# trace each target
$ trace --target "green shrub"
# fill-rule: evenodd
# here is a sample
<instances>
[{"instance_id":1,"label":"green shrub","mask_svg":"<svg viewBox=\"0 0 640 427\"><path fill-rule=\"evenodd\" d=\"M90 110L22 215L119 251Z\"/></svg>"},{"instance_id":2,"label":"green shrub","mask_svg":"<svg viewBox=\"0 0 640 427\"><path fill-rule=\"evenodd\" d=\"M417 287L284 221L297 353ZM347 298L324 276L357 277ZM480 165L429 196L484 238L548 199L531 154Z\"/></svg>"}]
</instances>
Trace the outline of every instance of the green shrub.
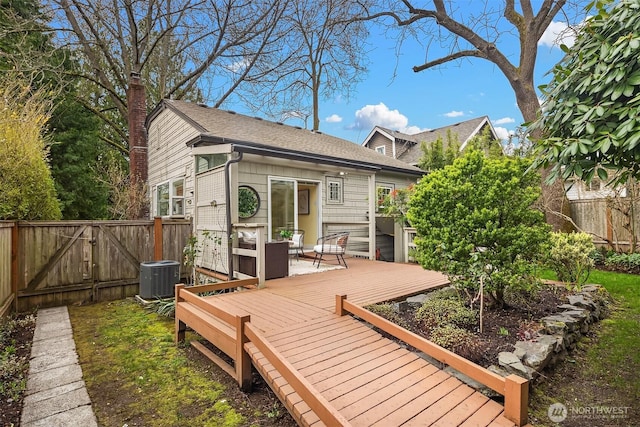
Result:
<instances>
[{"instance_id":1,"label":"green shrub","mask_svg":"<svg viewBox=\"0 0 640 427\"><path fill-rule=\"evenodd\" d=\"M484 291L500 306L504 304L505 290L510 286L526 284L536 263L542 256L543 244L547 243L549 227L544 223L544 214L533 207L540 195L540 180L534 173L525 173L530 164L526 159L504 157L492 159L485 158L481 152L471 150L443 169L436 170L420 179L409 202L407 217L411 225L417 229L417 235L414 241L418 250L416 258L424 268L445 272L453 285L471 294L477 292L480 279L484 279Z\"/></svg>"},{"instance_id":2,"label":"green shrub","mask_svg":"<svg viewBox=\"0 0 640 427\"><path fill-rule=\"evenodd\" d=\"M386 319L391 322L396 324L404 328L407 328L407 323L400 315L391 303L382 303L380 304L375 304L367 306L366 309Z\"/></svg>"},{"instance_id":3,"label":"green shrub","mask_svg":"<svg viewBox=\"0 0 640 427\"><path fill-rule=\"evenodd\" d=\"M471 341L475 340L475 336L471 332L451 324L437 327L431 330L430 337L430 341L440 346L448 349L452 351L459 347L466 345Z\"/></svg>"},{"instance_id":4,"label":"green shrub","mask_svg":"<svg viewBox=\"0 0 640 427\"><path fill-rule=\"evenodd\" d=\"M591 270L595 264L592 254L596 252L591 236L586 233L567 233L556 232L551 233L549 254L548 257L548 265L556 274L559 280L569 283L579 288L586 282Z\"/></svg>"},{"instance_id":5,"label":"green shrub","mask_svg":"<svg viewBox=\"0 0 640 427\"><path fill-rule=\"evenodd\" d=\"M471 327L475 325L477 321L477 312L465 306L461 300L454 298L432 298L424 302L422 306L418 309L415 316L417 320L421 322L428 327L439 327L445 325L451 325L459 327Z\"/></svg>"},{"instance_id":6,"label":"green shrub","mask_svg":"<svg viewBox=\"0 0 640 427\"><path fill-rule=\"evenodd\" d=\"M607 267L632 273L640 273L640 253L614 253L606 256L604 262Z\"/></svg>"}]
</instances>

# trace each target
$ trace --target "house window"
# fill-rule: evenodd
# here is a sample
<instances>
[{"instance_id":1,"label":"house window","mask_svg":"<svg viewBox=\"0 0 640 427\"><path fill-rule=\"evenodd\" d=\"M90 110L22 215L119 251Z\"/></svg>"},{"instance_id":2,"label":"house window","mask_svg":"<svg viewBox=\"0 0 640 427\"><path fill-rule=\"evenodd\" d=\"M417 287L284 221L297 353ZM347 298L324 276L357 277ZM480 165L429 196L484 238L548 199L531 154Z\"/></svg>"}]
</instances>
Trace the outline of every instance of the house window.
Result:
<instances>
[{"instance_id":1,"label":"house window","mask_svg":"<svg viewBox=\"0 0 640 427\"><path fill-rule=\"evenodd\" d=\"M156 216L184 216L184 178L180 178L157 185L156 190Z\"/></svg>"},{"instance_id":2,"label":"house window","mask_svg":"<svg viewBox=\"0 0 640 427\"><path fill-rule=\"evenodd\" d=\"M334 204L341 204L343 201L343 182L341 178L336 178L330 177L332 178L327 178L327 203Z\"/></svg>"},{"instance_id":3,"label":"house window","mask_svg":"<svg viewBox=\"0 0 640 427\"><path fill-rule=\"evenodd\" d=\"M225 164L228 158L226 154L208 154L204 155L196 155L196 173L205 172L212 169Z\"/></svg>"},{"instance_id":4,"label":"house window","mask_svg":"<svg viewBox=\"0 0 640 427\"><path fill-rule=\"evenodd\" d=\"M385 146L379 146L375 148L375 151L380 154L385 155L386 155L386 153Z\"/></svg>"},{"instance_id":5,"label":"house window","mask_svg":"<svg viewBox=\"0 0 640 427\"><path fill-rule=\"evenodd\" d=\"M394 184L378 183L376 188L377 198L377 211L384 207L388 196L393 192L395 188Z\"/></svg>"},{"instance_id":6,"label":"house window","mask_svg":"<svg viewBox=\"0 0 640 427\"><path fill-rule=\"evenodd\" d=\"M593 178L587 185L587 190L590 191L600 191L602 188L602 183L599 179L595 178Z\"/></svg>"}]
</instances>

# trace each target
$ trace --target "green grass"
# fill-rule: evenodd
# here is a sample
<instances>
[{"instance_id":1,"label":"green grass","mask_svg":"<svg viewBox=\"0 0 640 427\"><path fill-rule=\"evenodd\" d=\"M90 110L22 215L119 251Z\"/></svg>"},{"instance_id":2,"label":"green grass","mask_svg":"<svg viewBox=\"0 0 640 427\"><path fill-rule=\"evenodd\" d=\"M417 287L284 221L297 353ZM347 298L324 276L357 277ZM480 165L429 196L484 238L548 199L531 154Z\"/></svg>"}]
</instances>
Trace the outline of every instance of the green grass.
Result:
<instances>
[{"instance_id":1,"label":"green grass","mask_svg":"<svg viewBox=\"0 0 640 427\"><path fill-rule=\"evenodd\" d=\"M636 275L595 270L590 275L588 283L595 283L603 285L614 300L609 317L601 321L594 338L585 338L580 342L575 359L571 354L567 361L568 365L558 371L572 378L553 378L547 383L543 383L533 394L531 405L532 415L540 421L549 423L546 413L549 404L557 402L587 406L591 405L624 406L631 407L630 419L617 420L623 425L636 425L640 420L640 408L637 402L640 395L640 321L640 276ZM545 272L541 275L546 279L556 279L551 272ZM575 371L569 373L568 369Z\"/></svg>"},{"instance_id":2,"label":"green grass","mask_svg":"<svg viewBox=\"0 0 640 427\"><path fill-rule=\"evenodd\" d=\"M213 379L211 373L202 372L189 361L183 348L177 347L173 342L173 321L149 312L140 307L131 300L126 300L80 307L69 307L76 344L83 370L84 376L100 425L122 425L126 423L149 426L233 426L246 425L244 417L231 407L225 396L225 387Z\"/></svg>"}]
</instances>

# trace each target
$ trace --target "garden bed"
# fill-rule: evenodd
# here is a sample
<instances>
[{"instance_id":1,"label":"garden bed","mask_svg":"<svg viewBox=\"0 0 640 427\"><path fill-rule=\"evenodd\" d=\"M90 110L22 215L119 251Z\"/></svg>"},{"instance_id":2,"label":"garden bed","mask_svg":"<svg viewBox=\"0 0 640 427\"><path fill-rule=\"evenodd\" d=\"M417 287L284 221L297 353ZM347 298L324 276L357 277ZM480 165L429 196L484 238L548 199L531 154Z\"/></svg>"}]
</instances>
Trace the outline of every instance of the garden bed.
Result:
<instances>
[{"instance_id":1,"label":"garden bed","mask_svg":"<svg viewBox=\"0 0 640 427\"><path fill-rule=\"evenodd\" d=\"M536 370L542 370L548 363L554 364L565 355L568 350L574 348L579 334L587 332L589 324L602 316L601 304L606 298L600 295L601 287L588 287L589 291L599 295L594 297L588 292L582 293L570 292L565 286L549 283L534 291L509 294L504 307L490 306L484 308L481 332L479 326L478 302L471 308L468 300L461 298L454 289L449 288L409 298L404 301L373 305L368 307L372 311L446 348L475 363L501 374L515 373L531 379L537 376ZM525 362L527 350L531 361L527 360L526 366L520 366L523 372L513 371L503 359L511 357L514 352ZM547 353L544 361L536 361L532 352L549 340ZM583 304L598 298L599 302L588 308ZM573 306L568 302L576 302L579 306ZM569 311L574 317L568 316Z\"/></svg>"},{"instance_id":2,"label":"garden bed","mask_svg":"<svg viewBox=\"0 0 640 427\"><path fill-rule=\"evenodd\" d=\"M0 425L5 426L20 425L20 420L23 400L26 384L32 340L35 328L35 318L31 315L21 315L14 319L0 319Z\"/></svg>"}]
</instances>

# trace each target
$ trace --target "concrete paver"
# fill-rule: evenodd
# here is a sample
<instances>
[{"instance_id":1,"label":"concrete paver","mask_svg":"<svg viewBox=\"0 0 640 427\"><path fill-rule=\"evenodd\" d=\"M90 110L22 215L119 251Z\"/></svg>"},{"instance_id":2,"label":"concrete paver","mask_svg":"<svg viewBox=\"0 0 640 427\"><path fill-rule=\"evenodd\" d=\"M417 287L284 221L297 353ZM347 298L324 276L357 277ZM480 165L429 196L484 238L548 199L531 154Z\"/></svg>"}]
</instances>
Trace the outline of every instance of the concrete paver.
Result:
<instances>
[{"instance_id":1,"label":"concrete paver","mask_svg":"<svg viewBox=\"0 0 640 427\"><path fill-rule=\"evenodd\" d=\"M78 426L97 427L97 422L85 384L82 378L82 370L79 364L67 308L63 307L38 310L30 360L26 391L21 418L21 426L28 427L52 426L57 427Z\"/></svg>"}]
</instances>

